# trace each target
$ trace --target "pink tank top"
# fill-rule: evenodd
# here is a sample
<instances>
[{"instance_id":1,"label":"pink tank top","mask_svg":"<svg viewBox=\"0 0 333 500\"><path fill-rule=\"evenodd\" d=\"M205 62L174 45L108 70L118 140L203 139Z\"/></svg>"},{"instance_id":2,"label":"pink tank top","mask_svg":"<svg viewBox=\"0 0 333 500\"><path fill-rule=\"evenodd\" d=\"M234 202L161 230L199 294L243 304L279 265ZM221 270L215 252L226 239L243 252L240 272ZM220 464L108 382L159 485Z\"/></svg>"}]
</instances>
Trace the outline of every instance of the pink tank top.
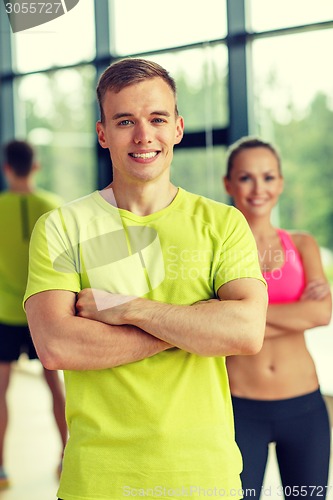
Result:
<instances>
[{"instance_id":1,"label":"pink tank top","mask_svg":"<svg viewBox=\"0 0 333 500\"><path fill-rule=\"evenodd\" d=\"M284 254L284 263L281 267L269 272L263 272L263 275L267 282L269 302L271 304L296 302L300 298L305 287L305 279L303 267L300 255L290 236L286 231L280 229L276 229L280 239Z\"/></svg>"}]
</instances>

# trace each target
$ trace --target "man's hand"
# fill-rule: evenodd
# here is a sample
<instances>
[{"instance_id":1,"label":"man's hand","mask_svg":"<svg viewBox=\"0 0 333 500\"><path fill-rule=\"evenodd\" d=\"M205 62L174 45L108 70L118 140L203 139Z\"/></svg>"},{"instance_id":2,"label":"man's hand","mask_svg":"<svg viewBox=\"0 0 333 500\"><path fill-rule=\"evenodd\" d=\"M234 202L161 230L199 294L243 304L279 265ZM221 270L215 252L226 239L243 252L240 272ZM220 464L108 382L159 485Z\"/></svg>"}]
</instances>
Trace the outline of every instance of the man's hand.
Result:
<instances>
[{"instance_id":1,"label":"man's hand","mask_svg":"<svg viewBox=\"0 0 333 500\"><path fill-rule=\"evenodd\" d=\"M124 316L126 305L128 302L136 299L136 297L111 293L98 289L85 288L77 295L76 308L77 316L107 323L113 325L121 325L126 324Z\"/></svg>"}]
</instances>

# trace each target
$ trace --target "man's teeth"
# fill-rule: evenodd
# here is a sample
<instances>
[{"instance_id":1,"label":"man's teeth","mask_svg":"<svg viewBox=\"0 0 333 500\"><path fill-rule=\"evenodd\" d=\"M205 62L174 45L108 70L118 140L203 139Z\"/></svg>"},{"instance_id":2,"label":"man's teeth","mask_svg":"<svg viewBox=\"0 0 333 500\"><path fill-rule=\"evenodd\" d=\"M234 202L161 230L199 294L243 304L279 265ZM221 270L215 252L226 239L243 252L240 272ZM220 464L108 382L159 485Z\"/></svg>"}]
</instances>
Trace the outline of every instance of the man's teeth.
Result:
<instances>
[{"instance_id":1,"label":"man's teeth","mask_svg":"<svg viewBox=\"0 0 333 500\"><path fill-rule=\"evenodd\" d=\"M147 159L155 157L157 154L157 152L150 152L148 153L132 153L131 156L135 158L138 158Z\"/></svg>"}]
</instances>

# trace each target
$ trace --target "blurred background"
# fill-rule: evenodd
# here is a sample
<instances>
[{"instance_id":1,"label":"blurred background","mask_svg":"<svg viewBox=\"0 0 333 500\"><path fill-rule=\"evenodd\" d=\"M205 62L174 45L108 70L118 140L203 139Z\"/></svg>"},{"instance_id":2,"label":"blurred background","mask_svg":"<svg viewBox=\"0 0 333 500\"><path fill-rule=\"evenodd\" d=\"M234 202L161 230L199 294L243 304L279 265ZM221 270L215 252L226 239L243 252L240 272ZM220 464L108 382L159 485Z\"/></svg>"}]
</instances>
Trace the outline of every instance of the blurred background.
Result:
<instances>
[{"instance_id":1,"label":"blurred background","mask_svg":"<svg viewBox=\"0 0 333 500\"><path fill-rule=\"evenodd\" d=\"M333 0L205 0L204 4L187 0L80 0L77 6L62 16L41 26L13 34L5 10L5 2L0 1L0 145L14 137L27 139L35 146L43 168L38 175L39 186L57 193L67 201L83 196L98 188L104 187L112 178L109 154L98 146L94 125L99 118L95 92L98 76L113 61L124 56L137 56L152 59L168 69L177 82L179 111L185 118L185 138L176 148L172 169L172 181L190 191L229 203L221 183L225 168L225 155L227 146L244 135L256 135L277 145L281 155L286 187L275 213L276 224L288 229L306 230L312 233L320 244L327 276L333 284L333 85L332 60L333 34ZM308 331L307 339L309 347L315 359L323 393L333 397L332 355L333 351L333 326ZM0 190L6 187L0 175Z\"/></svg>"}]
</instances>

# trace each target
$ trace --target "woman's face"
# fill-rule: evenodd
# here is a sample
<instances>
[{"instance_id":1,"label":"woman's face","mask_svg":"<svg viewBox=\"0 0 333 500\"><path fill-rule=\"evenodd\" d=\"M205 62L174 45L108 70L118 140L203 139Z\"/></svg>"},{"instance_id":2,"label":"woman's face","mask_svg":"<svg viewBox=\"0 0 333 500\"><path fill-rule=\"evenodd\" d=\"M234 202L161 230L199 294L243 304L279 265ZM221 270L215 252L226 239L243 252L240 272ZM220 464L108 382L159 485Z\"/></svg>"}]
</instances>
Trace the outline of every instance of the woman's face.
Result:
<instances>
[{"instance_id":1,"label":"woman's face","mask_svg":"<svg viewBox=\"0 0 333 500\"><path fill-rule=\"evenodd\" d=\"M257 216L270 215L272 209L276 204L283 189L283 179L280 173L278 161L276 157L268 148L262 147L257 147L242 150L235 157L230 174L230 178L224 178L224 182L227 193L232 197L237 208L242 211L245 216L252 218Z\"/></svg>"}]
</instances>

